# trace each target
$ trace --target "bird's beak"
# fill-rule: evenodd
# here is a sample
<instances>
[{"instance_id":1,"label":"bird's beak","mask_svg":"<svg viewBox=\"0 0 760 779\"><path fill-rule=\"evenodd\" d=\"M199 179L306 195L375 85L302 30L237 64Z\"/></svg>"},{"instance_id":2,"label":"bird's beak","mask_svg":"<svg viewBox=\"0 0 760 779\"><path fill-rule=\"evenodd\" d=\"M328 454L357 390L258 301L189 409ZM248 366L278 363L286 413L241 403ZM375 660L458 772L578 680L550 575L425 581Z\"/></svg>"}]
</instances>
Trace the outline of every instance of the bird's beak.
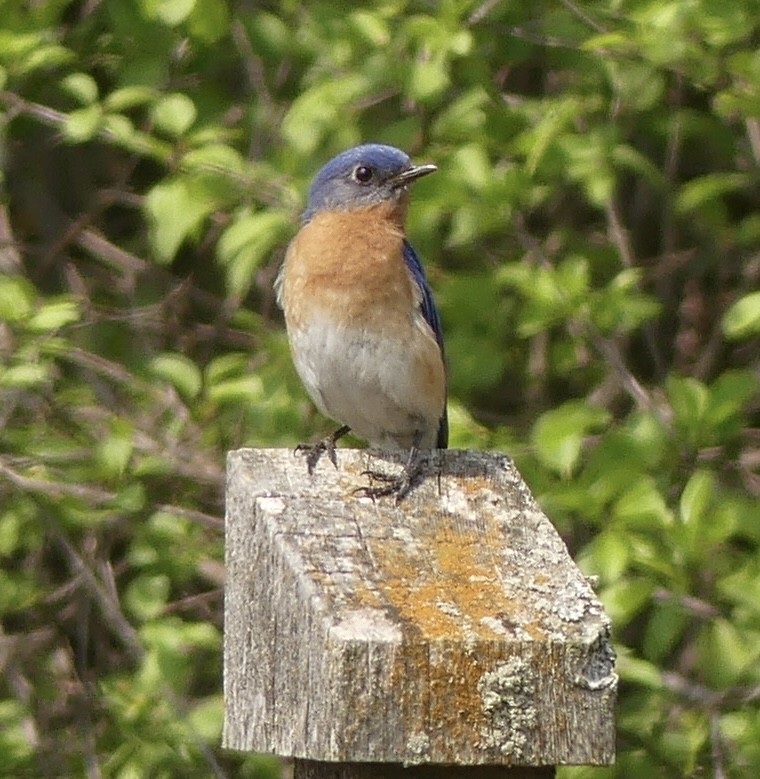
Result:
<instances>
[{"instance_id":1,"label":"bird's beak","mask_svg":"<svg viewBox=\"0 0 760 779\"><path fill-rule=\"evenodd\" d=\"M425 176L436 171L438 166L432 164L413 166L401 172L391 179L389 183L395 187L402 187L421 177Z\"/></svg>"}]
</instances>

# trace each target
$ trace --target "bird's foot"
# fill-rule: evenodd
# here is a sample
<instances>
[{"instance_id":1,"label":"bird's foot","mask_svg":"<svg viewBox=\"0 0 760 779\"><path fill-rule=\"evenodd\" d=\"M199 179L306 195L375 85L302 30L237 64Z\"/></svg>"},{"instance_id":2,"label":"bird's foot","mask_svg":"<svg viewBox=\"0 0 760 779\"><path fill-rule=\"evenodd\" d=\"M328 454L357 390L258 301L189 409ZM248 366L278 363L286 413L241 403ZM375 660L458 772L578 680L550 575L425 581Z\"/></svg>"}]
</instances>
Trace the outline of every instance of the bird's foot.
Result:
<instances>
[{"instance_id":1,"label":"bird's foot","mask_svg":"<svg viewBox=\"0 0 760 779\"><path fill-rule=\"evenodd\" d=\"M392 475L379 471L369 470L363 471L362 475L369 477L370 481L369 486L357 488L353 493L373 499L394 495L398 505L420 481L423 471L422 462L419 456L419 435L416 435L414 443L410 451L408 459L401 472L397 475ZM374 485L373 482L380 482Z\"/></svg>"},{"instance_id":2,"label":"bird's foot","mask_svg":"<svg viewBox=\"0 0 760 779\"><path fill-rule=\"evenodd\" d=\"M323 454L326 453L335 468L337 468L336 444L338 440L349 432L350 428L347 426L342 426L332 434L314 444L309 444L303 443L296 446L294 452L297 454L304 454L305 456L309 475L312 475L318 462Z\"/></svg>"},{"instance_id":3,"label":"bird's foot","mask_svg":"<svg viewBox=\"0 0 760 779\"><path fill-rule=\"evenodd\" d=\"M421 468L416 468L412 473L405 467L398 476L370 470L365 471L361 474L370 478L370 485L354 489L354 494L373 499L394 495L397 504L401 502L417 483L421 474ZM381 482L375 485L371 482Z\"/></svg>"},{"instance_id":4,"label":"bird's foot","mask_svg":"<svg viewBox=\"0 0 760 779\"><path fill-rule=\"evenodd\" d=\"M314 444L309 444L303 443L296 446L293 453L304 455L306 460L309 475L312 475L319 460L324 453L327 453L329 458L337 469L337 460L334 442L328 437Z\"/></svg>"}]
</instances>

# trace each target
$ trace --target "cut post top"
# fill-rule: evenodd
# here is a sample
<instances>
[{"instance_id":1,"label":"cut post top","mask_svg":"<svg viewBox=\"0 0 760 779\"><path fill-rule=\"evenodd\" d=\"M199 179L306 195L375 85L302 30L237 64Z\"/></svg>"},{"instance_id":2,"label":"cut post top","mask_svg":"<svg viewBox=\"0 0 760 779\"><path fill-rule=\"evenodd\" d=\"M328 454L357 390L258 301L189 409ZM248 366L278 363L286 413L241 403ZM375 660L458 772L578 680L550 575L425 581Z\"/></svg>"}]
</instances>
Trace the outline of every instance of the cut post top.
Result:
<instances>
[{"instance_id":1,"label":"cut post top","mask_svg":"<svg viewBox=\"0 0 760 779\"><path fill-rule=\"evenodd\" d=\"M616 685L609 622L591 588L508 458L495 454L449 450L428 454L427 477L403 502L356 497L354 490L366 482L362 472L392 467L371 452L340 449L338 470L325 461L310 478L302 461L287 450L242 450L230 453L228 462L226 555L228 572L225 621L225 745L234 749L263 751L313 760L507 765L606 764L614 759L614 704Z\"/></svg>"}]
</instances>

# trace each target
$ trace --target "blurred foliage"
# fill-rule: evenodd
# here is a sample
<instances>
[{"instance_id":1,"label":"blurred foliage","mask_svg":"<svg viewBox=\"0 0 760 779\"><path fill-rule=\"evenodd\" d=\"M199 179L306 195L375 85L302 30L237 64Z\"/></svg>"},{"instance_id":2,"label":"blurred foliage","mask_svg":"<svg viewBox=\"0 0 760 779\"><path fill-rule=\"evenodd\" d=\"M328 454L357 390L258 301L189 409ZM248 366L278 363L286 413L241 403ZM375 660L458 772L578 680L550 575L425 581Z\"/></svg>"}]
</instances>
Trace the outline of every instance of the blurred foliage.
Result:
<instances>
[{"instance_id":1,"label":"blurred foliage","mask_svg":"<svg viewBox=\"0 0 760 779\"><path fill-rule=\"evenodd\" d=\"M0 606L3 677L0 686L0 774L6 776L275 776L272 760L221 751L222 520L224 452L239 445L288 446L329 429L310 406L291 366L271 286L312 175L332 154L365 139L393 143L441 169L416 187L409 229L437 293L448 337L453 445L509 451L586 572L598 576L620 655L619 752L616 768L561 768L561 777L754 776L760 774L760 290L760 16L751 0L599 0L532 3L376 0L365 4L183 0L124 0L119 3L6 0L0 22L0 559Z\"/></svg>"}]
</instances>

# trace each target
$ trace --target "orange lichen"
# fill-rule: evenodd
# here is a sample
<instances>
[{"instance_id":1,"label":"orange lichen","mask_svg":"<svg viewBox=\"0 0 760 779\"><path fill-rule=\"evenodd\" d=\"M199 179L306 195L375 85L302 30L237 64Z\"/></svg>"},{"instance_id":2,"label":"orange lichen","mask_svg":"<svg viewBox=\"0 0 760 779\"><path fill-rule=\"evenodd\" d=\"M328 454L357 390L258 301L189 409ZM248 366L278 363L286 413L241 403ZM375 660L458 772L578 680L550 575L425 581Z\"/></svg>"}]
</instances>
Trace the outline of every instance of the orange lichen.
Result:
<instances>
[{"instance_id":1,"label":"orange lichen","mask_svg":"<svg viewBox=\"0 0 760 779\"><path fill-rule=\"evenodd\" d=\"M410 631L420 631L426 639L501 639L512 624L534 638L540 638L542 633L536 624L525 624L520 602L505 591L501 578L497 545L502 543L502 537L495 527L486 533L443 521L435 523L429 534L419 534L413 547L396 538L371 538L366 541L376 566L374 586L379 589ZM361 597L363 605L369 605L370 590ZM498 623L504 623L504 630L500 632ZM377 602L375 594L370 600Z\"/></svg>"}]
</instances>

